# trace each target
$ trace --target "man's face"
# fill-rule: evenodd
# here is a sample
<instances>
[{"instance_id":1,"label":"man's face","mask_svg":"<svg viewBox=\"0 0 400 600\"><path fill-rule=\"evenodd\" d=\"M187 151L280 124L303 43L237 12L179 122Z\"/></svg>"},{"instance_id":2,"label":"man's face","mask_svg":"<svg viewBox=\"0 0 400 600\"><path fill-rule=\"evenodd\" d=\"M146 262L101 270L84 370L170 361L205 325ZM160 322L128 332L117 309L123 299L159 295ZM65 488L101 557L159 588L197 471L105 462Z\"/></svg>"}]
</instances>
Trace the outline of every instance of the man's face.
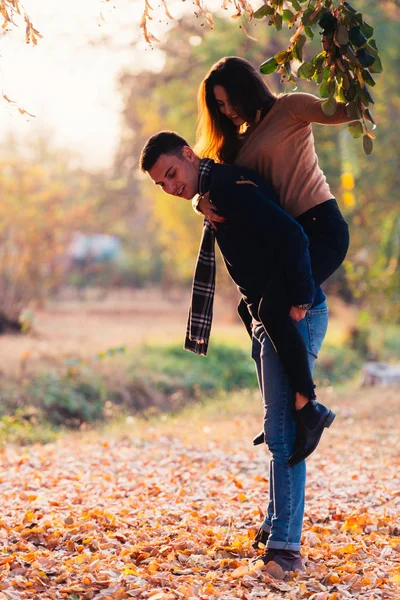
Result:
<instances>
[{"instance_id":1,"label":"man's face","mask_svg":"<svg viewBox=\"0 0 400 600\"><path fill-rule=\"evenodd\" d=\"M154 165L148 172L153 181L162 188L164 192L171 195L181 197L190 200L197 194L198 188L198 160L191 148L185 146L180 155L170 154L164 154L160 156Z\"/></svg>"}]
</instances>

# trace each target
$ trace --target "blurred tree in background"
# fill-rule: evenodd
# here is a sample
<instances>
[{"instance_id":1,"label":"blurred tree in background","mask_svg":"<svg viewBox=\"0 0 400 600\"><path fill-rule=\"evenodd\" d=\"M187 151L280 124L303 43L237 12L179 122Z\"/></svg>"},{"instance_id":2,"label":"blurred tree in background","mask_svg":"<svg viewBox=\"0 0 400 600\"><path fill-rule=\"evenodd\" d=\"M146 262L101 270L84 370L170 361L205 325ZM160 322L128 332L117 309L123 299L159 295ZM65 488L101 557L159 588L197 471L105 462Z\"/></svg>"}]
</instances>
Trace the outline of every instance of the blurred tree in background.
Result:
<instances>
[{"instance_id":1,"label":"blurred tree in background","mask_svg":"<svg viewBox=\"0 0 400 600\"><path fill-rule=\"evenodd\" d=\"M0 192L2 200L0 204L0 312L4 318L17 322L21 312L32 300L42 302L52 288L58 284L63 274L65 266L63 259L66 247L73 230L90 222L91 216L96 207L96 198L92 192L90 179L78 171L72 171L69 166L69 159L60 153L47 151L39 140L36 157L28 157L20 153L14 144L9 144L8 156L0 161L1 176L0 183Z\"/></svg>"},{"instance_id":2,"label":"blurred tree in background","mask_svg":"<svg viewBox=\"0 0 400 600\"><path fill-rule=\"evenodd\" d=\"M79 166L76 157L64 149L54 149L49 136L44 134L29 145L19 145L11 135L0 149L0 330L11 322L18 329L18 320L22 311L33 303L40 305L63 284L67 283L71 270L71 257L66 252L75 233L86 234L104 233L118 237L125 242L127 264L121 266L129 271L128 283L137 283L131 279L144 268L133 264L129 253L134 245L140 246L145 243L146 235L141 235L140 245L137 237L132 244L132 201L126 194L126 184L109 173L88 171ZM142 278L150 276L152 266L148 266Z\"/></svg>"},{"instance_id":3,"label":"blurred tree in background","mask_svg":"<svg viewBox=\"0 0 400 600\"><path fill-rule=\"evenodd\" d=\"M400 103L398 95L398 50L397 41L400 29L397 11L390 20L380 3L358 0L357 7L373 25L385 69L374 89L375 103L374 114L378 127L374 153L366 157L358 142L349 136L346 126L334 127L313 126L320 163L351 227L352 241L345 269L337 273L329 284L349 301L356 301L379 318L388 317L391 321L400 319L400 282L397 268L400 256L400 237L398 197L400 187L398 166L399 140L394 124L399 120ZM124 161L137 163L141 148L149 136L160 129L176 130L193 144L197 114L196 97L198 87L210 66L222 56L237 55L247 58L258 68L267 55L272 55L280 49L283 35L290 36L290 32L277 32L258 21L247 26L247 33L258 40L249 39L227 19L215 19L215 29L211 32L188 16L176 22L161 47L166 65L158 72L144 70L136 74L123 73L120 82L125 104L124 113L125 130L118 154L118 166L124 174ZM175 275L189 281L191 276L200 238L201 220L184 201L168 197L139 175L130 173L142 189L142 202L151 207L149 224L163 249L164 262ZM275 92L291 92L295 87L290 82L282 83L276 73L265 78ZM318 86L298 80L298 90L318 94ZM313 56L321 40L315 38L308 50Z\"/></svg>"},{"instance_id":4,"label":"blurred tree in background","mask_svg":"<svg viewBox=\"0 0 400 600\"><path fill-rule=\"evenodd\" d=\"M164 42L156 47L158 63L152 70L143 60L143 68L135 62L134 71L121 74L120 87L124 105L122 134L114 165L108 173L83 171L64 151L56 152L43 140L37 142L35 150L29 158L7 141L0 158L2 199L0 229L0 310L13 319L31 299L42 300L63 281L63 253L73 231L117 235L124 245L124 260L120 267L122 283L138 287L148 282L190 284L203 222L184 201L167 197L137 170L137 163L141 149L149 136L159 129L174 129L194 144L197 113L196 95L200 82L212 64L223 56L238 55L247 58L257 67L269 56L274 56L289 44L293 31L267 26L267 20L253 20L243 33L240 19L232 21L229 11L215 20L215 28L211 31L203 14L194 17L192 13L172 23ZM329 184L351 226L352 241L346 265L329 282L330 289L340 294L349 302L356 302L376 318L400 320L400 283L399 279L400 229L398 202L400 178L398 166L399 139L395 125L399 119L399 3L389 1L354 0L353 4L373 26L384 69L374 88L374 118L378 125L373 155L365 156L359 143L350 137L346 127L313 126L318 155ZM266 77L267 82L276 93L293 91L295 84L275 73ZM302 60L308 61L321 50L321 39L317 34L304 48ZM225 279L225 269L220 268L218 289L234 296L234 286ZM298 80L296 89L319 94L315 83ZM38 37L28 18L26 22L29 41L35 43ZM15 1L5 0L9 18L18 7ZM2 9L4 22L11 23Z\"/></svg>"}]
</instances>

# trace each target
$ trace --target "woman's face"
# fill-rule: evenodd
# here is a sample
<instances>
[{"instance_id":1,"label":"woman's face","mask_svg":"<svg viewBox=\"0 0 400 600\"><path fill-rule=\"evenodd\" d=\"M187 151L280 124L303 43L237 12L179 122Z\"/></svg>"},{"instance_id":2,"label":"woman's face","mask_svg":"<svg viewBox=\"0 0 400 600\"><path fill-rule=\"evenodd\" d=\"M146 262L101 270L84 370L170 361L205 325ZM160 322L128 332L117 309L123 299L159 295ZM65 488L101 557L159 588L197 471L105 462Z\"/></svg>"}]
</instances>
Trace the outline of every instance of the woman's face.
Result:
<instances>
[{"instance_id":1,"label":"woman's face","mask_svg":"<svg viewBox=\"0 0 400 600\"><path fill-rule=\"evenodd\" d=\"M215 99L221 113L232 121L234 125L238 127L244 124L245 120L239 116L234 108L231 104L228 95L223 87L217 84L214 88L214 93Z\"/></svg>"}]
</instances>

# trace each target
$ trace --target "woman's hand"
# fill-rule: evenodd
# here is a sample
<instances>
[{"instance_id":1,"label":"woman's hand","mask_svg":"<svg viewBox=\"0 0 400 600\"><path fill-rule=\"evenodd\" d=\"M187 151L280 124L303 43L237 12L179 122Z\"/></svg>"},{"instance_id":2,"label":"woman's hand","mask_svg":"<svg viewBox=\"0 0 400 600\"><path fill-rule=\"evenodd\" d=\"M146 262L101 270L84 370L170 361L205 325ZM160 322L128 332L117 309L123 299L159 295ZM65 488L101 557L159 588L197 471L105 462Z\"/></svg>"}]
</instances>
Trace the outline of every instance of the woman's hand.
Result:
<instances>
[{"instance_id":1,"label":"woman's hand","mask_svg":"<svg viewBox=\"0 0 400 600\"><path fill-rule=\"evenodd\" d=\"M221 223L226 221L226 218L220 215L218 211L209 198L209 194L208 192L201 197L197 205L197 209L206 217L214 229L216 228L216 223Z\"/></svg>"},{"instance_id":2,"label":"woman's hand","mask_svg":"<svg viewBox=\"0 0 400 600\"><path fill-rule=\"evenodd\" d=\"M295 322L298 322L305 318L307 310L301 309L295 306L292 306L290 310L289 315Z\"/></svg>"}]
</instances>

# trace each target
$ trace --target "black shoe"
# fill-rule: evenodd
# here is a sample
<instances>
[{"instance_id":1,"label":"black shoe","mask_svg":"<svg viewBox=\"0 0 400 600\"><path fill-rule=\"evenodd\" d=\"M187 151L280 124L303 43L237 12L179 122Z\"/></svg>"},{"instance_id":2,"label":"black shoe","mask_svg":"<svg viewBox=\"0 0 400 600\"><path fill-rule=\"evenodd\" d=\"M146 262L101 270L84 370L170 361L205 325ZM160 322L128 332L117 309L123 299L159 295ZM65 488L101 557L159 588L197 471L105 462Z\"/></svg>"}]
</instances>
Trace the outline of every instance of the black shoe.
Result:
<instances>
[{"instance_id":1,"label":"black shoe","mask_svg":"<svg viewBox=\"0 0 400 600\"><path fill-rule=\"evenodd\" d=\"M314 401L310 401L300 410L296 411L295 415L296 421L297 431L295 447L293 452L289 458L288 463L290 466L294 466L309 456L317 447L322 435L324 428L329 428L336 416L332 411L320 403Z\"/></svg>"},{"instance_id":2,"label":"black shoe","mask_svg":"<svg viewBox=\"0 0 400 600\"><path fill-rule=\"evenodd\" d=\"M299 570L303 572L304 568L300 553L299 551L268 549L264 554L253 560L256 561L261 559L264 563L266 567L266 572L271 576L277 579L284 579L287 573Z\"/></svg>"},{"instance_id":3,"label":"black shoe","mask_svg":"<svg viewBox=\"0 0 400 600\"><path fill-rule=\"evenodd\" d=\"M259 549L259 543L264 544L262 545L266 546L269 535L269 532L264 530L261 526L258 531L252 544L252 547L257 550Z\"/></svg>"},{"instance_id":4,"label":"black shoe","mask_svg":"<svg viewBox=\"0 0 400 600\"><path fill-rule=\"evenodd\" d=\"M263 444L265 442L264 431L261 431L260 433L253 438L253 445L255 446Z\"/></svg>"}]
</instances>

